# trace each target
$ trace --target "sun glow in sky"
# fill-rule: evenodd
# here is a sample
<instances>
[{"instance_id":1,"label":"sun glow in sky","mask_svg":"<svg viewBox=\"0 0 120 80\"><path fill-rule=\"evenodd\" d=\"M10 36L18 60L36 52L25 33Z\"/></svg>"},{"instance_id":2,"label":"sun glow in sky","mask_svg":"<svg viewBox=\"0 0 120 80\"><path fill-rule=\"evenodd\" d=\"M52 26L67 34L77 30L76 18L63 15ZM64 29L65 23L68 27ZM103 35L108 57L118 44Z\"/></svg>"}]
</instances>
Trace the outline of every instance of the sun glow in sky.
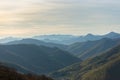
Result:
<instances>
[{"instance_id":1,"label":"sun glow in sky","mask_svg":"<svg viewBox=\"0 0 120 80\"><path fill-rule=\"evenodd\" d=\"M95 0L0 0L0 36L4 37L5 36L18 36L18 37L38 35L47 34L71 34L78 35L90 33L97 34L102 34L107 33L111 31L120 32L120 1L118 0L99 0L101 1Z\"/></svg>"}]
</instances>

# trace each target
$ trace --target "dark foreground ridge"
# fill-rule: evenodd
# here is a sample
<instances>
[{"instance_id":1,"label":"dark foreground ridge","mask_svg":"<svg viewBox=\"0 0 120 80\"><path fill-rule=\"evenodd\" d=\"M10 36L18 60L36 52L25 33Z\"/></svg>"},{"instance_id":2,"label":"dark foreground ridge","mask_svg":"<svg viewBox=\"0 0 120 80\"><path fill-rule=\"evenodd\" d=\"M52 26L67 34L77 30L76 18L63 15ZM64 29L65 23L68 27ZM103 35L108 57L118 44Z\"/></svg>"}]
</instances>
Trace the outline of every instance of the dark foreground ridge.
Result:
<instances>
[{"instance_id":1,"label":"dark foreground ridge","mask_svg":"<svg viewBox=\"0 0 120 80\"><path fill-rule=\"evenodd\" d=\"M41 76L30 74L23 74L19 73L14 69L9 68L0 64L0 80L54 80L51 78L47 77L44 75L39 75Z\"/></svg>"}]
</instances>

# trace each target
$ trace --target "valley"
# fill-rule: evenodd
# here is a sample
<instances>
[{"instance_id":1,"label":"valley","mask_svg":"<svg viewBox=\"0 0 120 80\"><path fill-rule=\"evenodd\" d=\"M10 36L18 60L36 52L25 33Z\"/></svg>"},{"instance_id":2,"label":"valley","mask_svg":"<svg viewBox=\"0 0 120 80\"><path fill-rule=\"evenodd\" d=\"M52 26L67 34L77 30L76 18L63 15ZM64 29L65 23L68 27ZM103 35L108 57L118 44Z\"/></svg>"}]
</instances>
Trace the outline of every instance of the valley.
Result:
<instances>
[{"instance_id":1,"label":"valley","mask_svg":"<svg viewBox=\"0 0 120 80\"><path fill-rule=\"evenodd\" d=\"M22 73L19 75L25 74L29 74L29 73L38 75L42 75L44 74L56 80L110 80L119 79L120 62L119 58L120 60L119 54L120 56L120 39L118 34L118 32L116 37L116 34L112 32L108 34L109 36L112 35L112 37L111 38L101 36L102 37L104 37L102 39L100 38L97 40L87 40L83 42L76 42L72 44L68 45L63 44L59 43L47 42L46 41L29 38L18 40L11 41L0 45L0 59L1 65L6 66L6 67L16 69L16 74ZM59 36L58 37L55 36L57 39ZM114 35L115 35L115 37L113 36Z\"/></svg>"}]
</instances>

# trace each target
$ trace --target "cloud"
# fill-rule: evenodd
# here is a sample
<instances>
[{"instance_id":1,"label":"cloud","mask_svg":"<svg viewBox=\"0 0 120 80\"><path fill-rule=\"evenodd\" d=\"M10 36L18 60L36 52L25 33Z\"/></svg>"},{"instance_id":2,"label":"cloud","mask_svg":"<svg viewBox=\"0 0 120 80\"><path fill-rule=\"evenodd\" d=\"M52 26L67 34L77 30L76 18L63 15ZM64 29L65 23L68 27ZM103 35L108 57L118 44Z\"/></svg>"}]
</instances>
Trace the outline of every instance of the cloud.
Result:
<instances>
[{"instance_id":1,"label":"cloud","mask_svg":"<svg viewBox=\"0 0 120 80\"><path fill-rule=\"evenodd\" d=\"M91 30L95 33L99 32L99 33L107 31L112 29L116 31L118 31L118 26L117 28L114 26L120 25L120 8L119 10L120 5L120 1L116 0L99 0L101 1L95 0L52 0L2 0L0 4L0 26L4 26L5 28L1 30L6 31L5 29L6 29L10 28L9 33L11 30L11 33L13 28L15 28L17 31L13 32L13 34L17 34L18 31L20 32L22 32L18 34L25 34L25 30L27 36L32 30L35 31L34 34L40 34L63 33L67 33L71 34L75 33L75 34L91 32ZM99 31L95 31L99 28L101 28L101 30ZM106 28L110 28L108 29L106 31ZM7 33L5 34L4 32L4 35L7 35ZM37 25L37 29L36 27Z\"/></svg>"},{"instance_id":2,"label":"cloud","mask_svg":"<svg viewBox=\"0 0 120 80\"><path fill-rule=\"evenodd\" d=\"M60 3L47 3L42 5L38 4L37 3L37 7L34 8L33 5L31 9L25 10L28 12L21 12L23 13L18 15L22 15L22 16L24 20L22 21L31 23L35 24L50 25L67 25L65 24L77 25L86 24L84 25L88 24L86 25L93 24L97 24L99 23L104 24L108 24L109 22L114 24L114 23L118 22L117 19L118 21L120 11L119 10L116 6L110 6L110 5L108 6L104 5L104 6L102 5L100 6L94 5L95 6L91 5L81 5L81 3L66 4ZM111 9L113 10L110 10Z\"/></svg>"}]
</instances>

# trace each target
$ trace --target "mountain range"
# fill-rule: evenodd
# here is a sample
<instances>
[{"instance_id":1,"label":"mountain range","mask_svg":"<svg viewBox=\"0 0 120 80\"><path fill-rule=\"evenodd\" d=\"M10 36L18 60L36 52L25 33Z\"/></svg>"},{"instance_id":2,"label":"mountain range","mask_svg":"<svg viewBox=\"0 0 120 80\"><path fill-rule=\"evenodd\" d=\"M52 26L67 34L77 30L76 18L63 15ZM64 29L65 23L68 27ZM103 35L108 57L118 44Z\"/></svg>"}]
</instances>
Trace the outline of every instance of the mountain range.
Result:
<instances>
[{"instance_id":1,"label":"mountain range","mask_svg":"<svg viewBox=\"0 0 120 80\"><path fill-rule=\"evenodd\" d=\"M51 48L56 47L65 51L67 51L73 55L74 55L84 60L90 57L93 57L100 54L109 49L113 47L114 46L115 46L120 43L120 38L111 39L109 38L103 38L99 40L90 41L82 42L77 42L70 45L57 44L55 43L46 42L39 40L28 38L26 39L25 39L13 41L6 43L6 45L22 44L32 44L40 46L44 46L51 47Z\"/></svg>"},{"instance_id":2,"label":"mountain range","mask_svg":"<svg viewBox=\"0 0 120 80\"><path fill-rule=\"evenodd\" d=\"M116 38L120 38L120 34L115 32L110 32L110 33L103 35L98 35L90 34L90 33L86 35L80 35L82 36L77 35L79 36L71 35L54 35L56 34L52 35L46 35L34 36L30 38L35 39L43 41L49 43L61 44L68 45L78 42L82 42L91 41L98 40L104 38L108 38L112 39ZM21 40L23 38L19 38L9 37L8 38L4 38L0 39L0 43L6 43L17 40Z\"/></svg>"},{"instance_id":3,"label":"mountain range","mask_svg":"<svg viewBox=\"0 0 120 80\"><path fill-rule=\"evenodd\" d=\"M55 72L50 74L50 75L58 80L119 80L120 78L120 45L117 45L117 46L103 53L99 56L93 57L95 58L90 58L82 62L76 63L72 65L59 70Z\"/></svg>"},{"instance_id":4,"label":"mountain range","mask_svg":"<svg viewBox=\"0 0 120 80\"><path fill-rule=\"evenodd\" d=\"M8 75L9 78L11 72L11 80L14 80L15 76L14 74L17 74L19 76L16 76L17 80L44 80L43 78L41 79L41 76L36 76L38 75L45 74L51 77L55 80L120 80L120 33L111 32L110 33L103 35L98 35L88 34L85 36L62 35L47 35L37 36L30 38L18 38L11 38L1 39L0 50L0 75L3 75L4 79L2 80L8 80L5 75ZM48 78L44 76L46 80L54 80L50 78ZM10 71L8 74L6 70ZM31 73L29 76L26 74ZM3 68L6 71L2 71ZM23 79L21 78L26 78L27 79Z\"/></svg>"},{"instance_id":5,"label":"mountain range","mask_svg":"<svg viewBox=\"0 0 120 80\"><path fill-rule=\"evenodd\" d=\"M48 47L44 46L39 46L32 44L20 44L16 45L0 45L0 60L1 62L5 62L18 65L22 66L25 69L31 72L37 73L41 74L39 73L46 73L51 72L64 67L72 64L76 62L81 61L80 59L72 55L66 51L64 51L55 47L53 48Z\"/></svg>"},{"instance_id":6,"label":"mountain range","mask_svg":"<svg viewBox=\"0 0 120 80\"><path fill-rule=\"evenodd\" d=\"M7 43L5 43L6 45L19 44L32 44L36 45L41 46L53 47L57 47L61 49L63 49L67 46L66 45L53 43L49 42L45 42L40 40L30 38L26 38L24 39L11 41Z\"/></svg>"},{"instance_id":7,"label":"mountain range","mask_svg":"<svg viewBox=\"0 0 120 80\"><path fill-rule=\"evenodd\" d=\"M69 45L66 50L73 54L74 55L78 56L79 57L84 60L85 59L90 58L88 57L93 57L97 55L99 55L109 49L119 44L120 44L120 38L116 38L118 39L114 38L116 39L104 38L102 39L93 41L79 42Z\"/></svg>"},{"instance_id":8,"label":"mountain range","mask_svg":"<svg viewBox=\"0 0 120 80\"><path fill-rule=\"evenodd\" d=\"M68 35L48 35L36 36L32 38L35 39L41 40L47 42L56 43L69 45L77 42L82 42L91 41L98 40L104 38L108 38L112 39L116 38L120 38L120 34L115 32L110 32L110 33L103 35L95 35L88 33L90 34L80 36Z\"/></svg>"},{"instance_id":9,"label":"mountain range","mask_svg":"<svg viewBox=\"0 0 120 80\"><path fill-rule=\"evenodd\" d=\"M21 44L32 44L40 46L44 46L51 47L51 48L56 47L63 50L68 52L71 53L71 54L76 56L84 60L88 58L93 57L100 54L113 47L120 43L120 38L118 36L120 35L117 33L112 32L106 35L103 35L107 37L108 38L99 38L99 40L91 40L83 42L76 42L72 44L68 45L64 45L59 43L60 44L55 43L47 42L40 40L30 38L20 39L22 40L17 40L6 43L4 44L8 45ZM92 34L88 34L86 37L86 39L90 39L90 36L92 36ZM52 37L51 38L56 39L55 36L56 38L56 35L52 35ZM63 37L67 36L71 37L70 35L66 35ZM94 36L95 38L98 36ZM47 37L49 36L45 36ZM49 37L50 39L50 35Z\"/></svg>"}]
</instances>

